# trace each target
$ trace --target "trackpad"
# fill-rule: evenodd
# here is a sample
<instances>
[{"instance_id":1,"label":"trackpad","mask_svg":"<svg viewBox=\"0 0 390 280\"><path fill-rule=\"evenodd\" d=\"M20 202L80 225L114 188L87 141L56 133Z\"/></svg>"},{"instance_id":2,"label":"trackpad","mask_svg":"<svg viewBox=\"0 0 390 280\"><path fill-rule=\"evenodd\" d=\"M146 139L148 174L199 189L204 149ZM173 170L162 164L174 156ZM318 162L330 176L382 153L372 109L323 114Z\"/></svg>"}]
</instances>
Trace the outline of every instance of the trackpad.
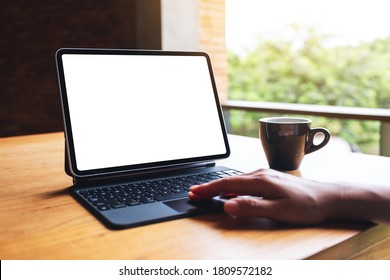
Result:
<instances>
[{"instance_id":1,"label":"trackpad","mask_svg":"<svg viewBox=\"0 0 390 280\"><path fill-rule=\"evenodd\" d=\"M218 210L222 209L223 203L219 201L213 200L204 201L200 202L196 202L188 199L189 198L184 198L182 199L164 202L164 204L168 206L178 212L183 213L187 213L194 212L198 213L215 211Z\"/></svg>"}]
</instances>

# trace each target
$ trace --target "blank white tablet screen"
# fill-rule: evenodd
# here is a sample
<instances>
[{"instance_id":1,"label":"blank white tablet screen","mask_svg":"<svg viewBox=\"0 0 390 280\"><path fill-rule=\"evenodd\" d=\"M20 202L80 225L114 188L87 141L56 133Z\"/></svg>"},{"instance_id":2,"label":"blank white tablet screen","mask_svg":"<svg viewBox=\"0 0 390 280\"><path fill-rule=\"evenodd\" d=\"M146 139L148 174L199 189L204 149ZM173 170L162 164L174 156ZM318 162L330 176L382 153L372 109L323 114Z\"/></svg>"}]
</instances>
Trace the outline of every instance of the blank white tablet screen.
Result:
<instances>
[{"instance_id":1,"label":"blank white tablet screen","mask_svg":"<svg viewBox=\"0 0 390 280\"><path fill-rule=\"evenodd\" d=\"M130 165L225 154L226 150L212 84L206 58L202 56L130 55L63 54L62 58L76 160L77 169L81 171Z\"/></svg>"}]
</instances>

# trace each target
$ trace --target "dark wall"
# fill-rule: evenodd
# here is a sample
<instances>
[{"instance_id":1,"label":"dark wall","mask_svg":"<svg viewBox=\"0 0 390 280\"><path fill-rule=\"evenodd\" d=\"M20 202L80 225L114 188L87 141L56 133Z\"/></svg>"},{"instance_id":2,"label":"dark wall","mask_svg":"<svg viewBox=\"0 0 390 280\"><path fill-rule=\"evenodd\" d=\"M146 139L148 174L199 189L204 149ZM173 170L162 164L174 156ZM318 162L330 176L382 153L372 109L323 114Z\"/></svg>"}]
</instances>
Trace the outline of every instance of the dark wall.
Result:
<instances>
[{"instance_id":1,"label":"dark wall","mask_svg":"<svg viewBox=\"0 0 390 280\"><path fill-rule=\"evenodd\" d=\"M137 47L136 24L136 0L116 0L112 1L100 0L64 0L60 1L40 0L1 0L0 5L0 137L47 132L59 131L63 129L54 57L55 51L62 47L133 48Z\"/></svg>"}]
</instances>

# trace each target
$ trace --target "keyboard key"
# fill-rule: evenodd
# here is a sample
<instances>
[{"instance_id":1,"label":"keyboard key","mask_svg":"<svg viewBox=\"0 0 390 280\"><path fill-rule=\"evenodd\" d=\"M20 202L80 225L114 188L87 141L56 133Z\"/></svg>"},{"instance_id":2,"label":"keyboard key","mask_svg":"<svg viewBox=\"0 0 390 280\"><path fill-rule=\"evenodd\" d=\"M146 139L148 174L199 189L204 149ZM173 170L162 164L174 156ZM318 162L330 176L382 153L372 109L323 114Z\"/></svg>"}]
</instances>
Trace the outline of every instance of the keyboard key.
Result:
<instances>
[{"instance_id":1,"label":"keyboard key","mask_svg":"<svg viewBox=\"0 0 390 280\"><path fill-rule=\"evenodd\" d=\"M145 203L150 203L155 201L155 199L153 198L147 197L143 197L145 198L141 198L141 202L147 204Z\"/></svg>"},{"instance_id":2,"label":"keyboard key","mask_svg":"<svg viewBox=\"0 0 390 280\"><path fill-rule=\"evenodd\" d=\"M112 209L108 206L99 206L97 207L100 211L104 211Z\"/></svg>"},{"instance_id":3,"label":"keyboard key","mask_svg":"<svg viewBox=\"0 0 390 280\"><path fill-rule=\"evenodd\" d=\"M116 205L112 206L115 210L116 209L126 207L126 205L124 204L114 204Z\"/></svg>"},{"instance_id":4,"label":"keyboard key","mask_svg":"<svg viewBox=\"0 0 390 280\"><path fill-rule=\"evenodd\" d=\"M132 201L127 201L126 204L128 206L133 206L141 204L139 203L141 202L134 200L130 200Z\"/></svg>"}]
</instances>

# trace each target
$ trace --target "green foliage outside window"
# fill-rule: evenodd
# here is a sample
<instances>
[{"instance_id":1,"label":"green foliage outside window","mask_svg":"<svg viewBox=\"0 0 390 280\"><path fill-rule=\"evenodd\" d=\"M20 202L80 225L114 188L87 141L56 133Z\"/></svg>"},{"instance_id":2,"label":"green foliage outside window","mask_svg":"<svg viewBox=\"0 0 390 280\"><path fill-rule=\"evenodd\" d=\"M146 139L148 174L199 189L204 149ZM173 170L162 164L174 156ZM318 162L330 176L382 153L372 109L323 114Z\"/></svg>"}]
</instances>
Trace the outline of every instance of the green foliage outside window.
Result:
<instances>
[{"instance_id":1,"label":"green foliage outside window","mask_svg":"<svg viewBox=\"0 0 390 280\"><path fill-rule=\"evenodd\" d=\"M257 47L242 56L229 52L229 99L328 105L381 108L390 108L390 37L367 43L363 42L355 46L342 46L326 47L327 37L318 35L314 29L300 30L295 29L304 37L300 46L294 46L293 42L286 40L266 40L260 41ZM324 126L330 129L332 134L340 136L349 142L358 145L363 152L372 153L378 153L379 122L329 119L318 117L311 117L315 126ZM244 113L233 110L230 115L230 126L233 133L256 136L259 117L264 116L257 113Z\"/></svg>"}]
</instances>

